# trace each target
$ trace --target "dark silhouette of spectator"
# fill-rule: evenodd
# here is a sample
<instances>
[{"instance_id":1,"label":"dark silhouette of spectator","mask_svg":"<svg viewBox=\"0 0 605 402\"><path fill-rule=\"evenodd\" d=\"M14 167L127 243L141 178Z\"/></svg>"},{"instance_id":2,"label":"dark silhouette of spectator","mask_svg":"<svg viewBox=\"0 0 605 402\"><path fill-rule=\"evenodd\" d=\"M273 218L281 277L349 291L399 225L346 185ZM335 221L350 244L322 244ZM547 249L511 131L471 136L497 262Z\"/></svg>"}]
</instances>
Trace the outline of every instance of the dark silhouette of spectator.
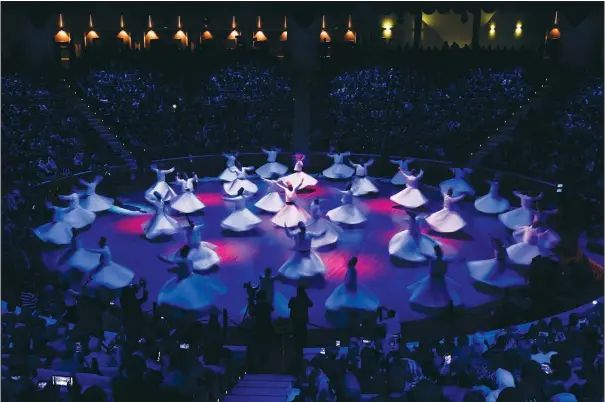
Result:
<instances>
[{"instance_id":1,"label":"dark silhouette of spectator","mask_svg":"<svg viewBox=\"0 0 605 402\"><path fill-rule=\"evenodd\" d=\"M290 299L288 306L290 310L290 318L292 323L293 337L295 352L295 366L298 371L303 359L303 349L305 348L307 340L307 325L309 321L308 311L313 305L307 294L305 289L300 285L297 289L297 295Z\"/></svg>"}]
</instances>

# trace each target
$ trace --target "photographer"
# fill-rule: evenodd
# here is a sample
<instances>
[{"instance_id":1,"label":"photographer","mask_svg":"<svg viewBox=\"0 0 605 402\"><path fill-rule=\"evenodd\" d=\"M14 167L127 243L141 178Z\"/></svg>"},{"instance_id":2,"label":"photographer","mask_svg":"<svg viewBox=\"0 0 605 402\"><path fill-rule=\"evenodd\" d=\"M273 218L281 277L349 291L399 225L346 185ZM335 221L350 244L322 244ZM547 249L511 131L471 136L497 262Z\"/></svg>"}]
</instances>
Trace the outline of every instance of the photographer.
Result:
<instances>
[{"instance_id":1,"label":"photographer","mask_svg":"<svg viewBox=\"0 0 605 402\"><path fill-rule=\"evenodd\" d=\"M254 349L256 349L256 357L259 364L262 362L266 363L269 359L269 354L273 339L273 328L271 319L271 315L273 311L273 307L268 302L265 292L262 290L257 293L256 301L250 313L254 321L254 335L255 339L254 344Z\"/></svg>"}]
</instances>

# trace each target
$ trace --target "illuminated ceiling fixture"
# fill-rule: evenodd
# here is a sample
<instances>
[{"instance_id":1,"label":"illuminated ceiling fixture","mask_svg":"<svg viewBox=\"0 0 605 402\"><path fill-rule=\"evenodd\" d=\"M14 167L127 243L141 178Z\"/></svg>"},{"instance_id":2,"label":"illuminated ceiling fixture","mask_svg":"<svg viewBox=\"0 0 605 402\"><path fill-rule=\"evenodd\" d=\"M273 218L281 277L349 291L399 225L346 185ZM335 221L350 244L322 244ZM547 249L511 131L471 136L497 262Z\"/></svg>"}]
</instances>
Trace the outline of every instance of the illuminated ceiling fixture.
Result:
<instances>
[{"instance_id":1,"label":"illuminated ceiling fixture","mask_svg":"<svg viewBox=\"0 0 605 402\"><path fill-rule=\"evenodd\" d=\"M495 23L491 23L489 29L489 36L495 36L496 31L496 27Z\"/></svg>"},{"instance_id":2,"label":"illuminated ceiling fixture","mask_svg":"<svg viewBox=\"0 0 605 402\"><path fill-rule=\"evenodd\" d=\"M214 38L209 30L207 25L205 26L205 30L202 34L202 40L211 40Z\"/></svg>"},{"instance_id":3,"label":"illuminated ceiling fixture","mask_svg":"<svg viewBox=\"0 0 605 402\"><path fill-rule=\"evenodd\" d=\"M174 39L184 41L186 41L187 37L187 36L182 30L181 19L179 15L178 18L177 24L178 30L175 34L173 38Z\"/></svg>"},{"instance_id":4,"label":"illuminated ceiling fixture","mask_svg":"<svg viewBox=\"0 0 605 402\"><path fill-rule=\"evenodd\" d=\"M326 30L325 15L323 15L322 18L322 30L320 34L320 41L323 42L331 42L331 38L327 32Z\"/></svg>"},{"instance_id":5,"label":"illuminated ceiling fixture","mask_svg":"<svg viewBox=\"0 0 605 402\"><path fill-rule=\"evenodd\" d=\"M356 35L352 30L352 19L351 15L349 15L348 22L348 29L345 34L344 38L345 42L350 42L355 43L356 41Z\"/></svg>"},{"instance_id":6,"label":"illuminated ceiling fixture","mask_svg":"<svg viewBox=\"0 0 605 402\"><path fill-rule=\"evenodd\" d=\"M148 41L154 40L158 40L159 38L155 31L152 28L152 22L151 17L149 14L148 21L148 25L149 29L145 35L145 39Z\"/></svg>"},{"instance_id":7,"label":"illuminated ceiling fixture","mask_svg":"<svg viewBox=\"0 0 605 402\"><path fill-rule=\"evenodd\" d=\"M382 27L383 27L383 31L382 38L385 39L390 40L392 37L392 33L393 23L391 19L390 18L386 18L383 22Z\"/></svg>"},{"instance_id":8,"label":"illuminated ceiling fixture","mask_svg":"<svg viewBox=\"0 0 605 402\"><path fill-rule=\"evenodd\" d=\"M554 22L554 26L551 30L549 34L549 38L552 40L559 40L561 37L561 33L557 26L558 26L558 11L556 11L555 14Z\"/></svg>"},{"instance_id":9,"label":"illuminated ceiling fixture","mask_svg":"<svg viewBox=\"0 0 605 402\"><path fill-rule=\"evenodd\" d=\"M232 40L236 40L240 35L240 33L236 30L237 26L235 16L233 16L232 21L232 31L227 38L227 39Z\"/></svg>"},{"instance_id":10,"label":"illuminated ceiling fixture","mask_svg":"<svg viewBox=\"0 0 605 402\"><path fill-rule=\"evenodd\" d=\"M287 41L288 36L287 33L287 16L284 16L284 30L280 36L280 41Z\"/></svg>"},{"instance_id":11,"label":"illuminated ceiling fixture","mask_svg":"<svg viewBox=\"0 0 605 402\"><path fill-rule=\"evenodd\" d=\"M123 15L121 15L120 20L120 29L121 29L117 36L117 38L124 40L122 41L126 41L130 40L130 36L124 29L125 27Z\"/></svg>"},{"instance_id":12,"label":"illuminated ceiling fixture","mask_svg":"<svg viewBox=\"0 0 605 402\"><path fill-rule=\"evenodd\" d=\"M516 23L515 36L520 36L522 33L522 25L521 21L519 21Z\"/></svg>"},{"instance_id":13,"label":"illuminated ceiling fixture","mask_svg":"<svg viewBox=\"0 0 605 402\"><path fill-rule=\"evenodd\" d=\"M89 17L89 24L90 30L87 34L86 37L88 40L99 39L99 35L94 31L93 27L92 14L90 14Z\"/></svg>"},{"instance_id":14,"label":"illuminated ceiling fixture","mask_svg":"<svg viewBox=\"0 0 605 402\"><path fill-rule=\"evenodd\" d=\"M258 16L257 21L257 31L254 36L254 40L255 38L257 42L267 41L267 38L260 28L262 28L261 23L261 18L262 17Z\"/></svg>"},{"instance_id":15,"label":"illuminated ceiling fixture","mask_svg":"<svg viewBox=\"0 0 605 402\"><path fill-rule=\"evenodd\" d=\"M63 18L61 13L59 16L59 30L55 36L54 38L55 42L60 43L69 43L70 41L70 35L66 32L63 29Z\"/></svg>"}]
</instances>

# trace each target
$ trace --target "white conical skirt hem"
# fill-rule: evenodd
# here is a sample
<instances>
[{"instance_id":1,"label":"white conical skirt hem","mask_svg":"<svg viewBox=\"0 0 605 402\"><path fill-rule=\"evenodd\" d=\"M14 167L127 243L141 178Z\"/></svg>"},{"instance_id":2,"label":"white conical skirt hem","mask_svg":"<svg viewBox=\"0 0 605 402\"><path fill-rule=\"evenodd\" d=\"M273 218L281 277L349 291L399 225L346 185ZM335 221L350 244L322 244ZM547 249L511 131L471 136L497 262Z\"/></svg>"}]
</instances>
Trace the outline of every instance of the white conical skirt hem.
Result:
<instances>
[{"instance_id":1,"label":"white conical skirt hem","mask_svg":"<svg viewBox=\"0 0 605 402\"><path fill-rule=\"evenodd\" d=\"M53 244L58 245L65 245L70 244L73 234L72 236L71 226L63 222L49 222L34 229L34 232L38 238L44 242Z\"/></svg>"},{"instance_id":2,"label":"white conical skirt hem","mask_svg":"<svg viewBox=\"0 0 605 402\"><path fill-rule=\"evenodd\" d=\"M114 204L114 200L108 197L107 197L93 193L81 202L82 207L89 211L96 213L105 211L109 209Z\"/></svg>"},{"instance_id":3,"label":"white conical skirt hem","mask_svg":"<svg viewBox=\"0 0 605 402\"><path fill-rule=\"evenodd\" d=\"M427 256L435 258L435 254L434 247L437 245L441 246L441 244L428 236L421 234L417 244L408 230L405 230L394 235L389 242L389 253L390 255L403 260L411 262L422 262L427 260Z\"/></svg>"},{"instance_id":4,"label":"white conical skirt hem","mask_svg":"<svg viewBox=\"0 0 605 402\"><path fill-rule=\"evenodd\" d=\"M143 225L143 230L145 234L146 238L151 240L161 236L169 236L173 235L179 231L180 227L178 222L173 218L163 213L161 214L157 214Z\"/></svg>"},{"instance_id":5,"label":"white conical skirt hem","mask_svg":"<svg viewBox=\"0 0 605 402\"><path fill-rule=\"evenodd\" d=\"M413 293L409 299L410 303L429 308L446 308L452 301L454 306L462 305L461 299L458 292L461 291L461 287L454 281L448 277L434 278L428 276L423 279L407 287Z\"/></svg>"},{"instance_id":6,"label":"white conical skirt hem","mask_svg":"<svg viewBox=\"0 0 605 402\"><path fill-rule=\"evenodd\" d=\"M186 311L193 311L201 313L205 313L217 309L217 298L225 293L223 288L212 282L210 278L201 275L193 274L186 278L179 280L179 278L175 277L166 282L158 294L158 306L167 306Z\"/></svg>"},{"instance_id":7,"label":"white conical skirt hem","mask_svg":"<svg viewBox=\"0 0 605 402\"><path fill-rule=\"evenodd\" d=\"M154 199L156 198L154 194L155 192L159 193L163 200L170 200L176 198L177 196L176 192L164 181L160 181L162 182L157 182L151 187L146 191L146 197Z\"/></svg>"},{"instance_id":8,"label":"white conical skirt hem","mask_svg":"<svg viewBox=\"0 0 605 402\"><path fill-rule=\"evenodd\" d=\"M170 203L170 207L174 210L184 214L190 214L201 210L206 207L201 200L199 200L195 194L191 192L185 192L177 197L174 201Z\"/></svg>"},{"instance_id":9,"label":"white conical skirt hem","mask_svg":"<svg viewBox=\"0 0 605 402\"><path fill-rule=\"evenodd\" d=\"M261 218L260 218L247 209L237 210L233 212L226 218L221 222L221 227L227 230L235 232L243 232L248 231L253 229L257 226L262 222Z\"/></svg>"},{"instance_id":10,"label":"white conical skirt hem","mask_svg":"<svg viewBox=\"0 0 605 402\"><path fill-rule=\"evenodd\" d=\"M297 280L301 278L307 278L325 274L326 268L322 261L316 253L312 251L304 253L296 251L279 269L279 274L284 277L293 280Z\"/></svg>"},{"instance_id":11,"label":"white conical skirt hem","mask_svg":"<svg viewBox=\"0 0 605 402\"><path fill-rule=\"evenodd\" d=\"M470 275L475 281L502 289L512 287L524 286L526 282L524 278L508 266L508 265L505 261L506 266L502 267L500 262L495 259L491 259L487 260L473 261L467 263L467 267Z\"/></svg>"},{"instance_id":12,"label":"white conical skirt hem","mask_svg":"<svg viewBox=\"0 0 605 402\"><path fill-rule=\"evenodd\" d=\"M510 261L514 264L518 265L529 266L534 258L543 254L540 249L537 245L531 245L527 243L521 242L508 247L507 251Z\"/></svg>"},{"instance_id":13,"label":"white conical skirt hem","mask_svg":"<svg viewBox=\"0 0 605 402\"><path fill-rule=\"evenodd\" d=\"M237 179L237 175L231 168L227 168L218 176L219 180L227 182L231 182Z\"/></svg>"},{"instance_id":14,"label":"white conical skirt hem","mask_svg":"<svg viewBox=\"0 0 605 402\"><path fill-rule=\"evenodd\" d=\"M408 187L394 195L390 197L390 200L406 208L416 209L426 204L428 200L420 190L415 188Z\"/></svg>"},{"instance_id":15,"label":"white conical skirt hem","mask_svg":"<svg viewBox=\"0 0 605 402\"><path fill-rule=\"evenodd\" d=\"M191 249L187 257L192 263L194 271L204 271L210 269L219 264L221 260L219 255L215 251L217 247L210 243L202 242L196 247ZM180 249L167 257L165 259L171 262L175 262L181 259L180 254Z\"/></svg>"},{"instance_id":16,"label":"white conical skirt hem","mask_svg":"<svg viewBox=\"0 0 605 402\"><path fill-rule=\"evenodd\" d=\"M561 239L559 235L555 232L549 229L543 234L538 238L537 246L543 249L552 249L556 247L559 243ZM513 233L513 238L515 242L519 243L523 242L524 230L518 230Z\"/></svg>"},{"instance_id":17,"label":"white conical skirt hem","mask_svg":"<svg viewBox=\"0 0 605 402\"><path fill-rule=\"evenodd\" d=\"M356 171L351 167L341 163L336 163L331 166L322 172L323 176L328 178L337 180L340 179L347 179L353 176Z\"/></svg>"},{"instance_id":18,"label":"white conical skirt hem","mask_svg":"<svg viewBox=\"0 0 605 402\"><path fill-rule=\"evenodd\" d=\"M346 284L341 284L335 289L325 302L325 306L326 310L330 311L353 310L373 312L379 307L380 303L378 297L362 286L358 285L355 291L347 289Z\"/></svg>"},{"instance_id":19,"label":"white conical skirt hem","mask_svg":"<svg viewBox=\"0 0 605 402\"><path fill-rule=\"evenodd\" d=\"M449 209L443 208L443 209L430 215L426 220L427 223L433 231L440 233L453 233L458 231L462 229L466 226L466 222L464 220L459 214L454 211Z\"/></svg>"},{"instance_id":20,"label":"white conical skirt hem","mask_svg":"<svg viewBox=\"0 0 605 402\"><path fill-rule=\"evenodd\" d=\"M360 209L353 204L345 204L341 206L331 210L326 214L330 219L331 221L345 224L350 225L356 225L365 222L367 218Z\"/></svg>"},{"instance_id":21,"label":"white conical skirt hem","mask_svg":"<svg viewBox=\"0 0 605 402\"><path fill-rule=\"evenodd\" d=\"M85 227L93 223L96 217L95 213L84 209L81 205L77 205L69 212L65 216L63 220L65 223L76 229L80 229Z\"/></svg>"},{"instance_id":22,"label":"white conical skirt hem","mask_svg":"<svg viewBox=\"0 0 605 402\"><path fill-rule=\"evenodd\" d=\"M86 273L92 272L95 268L99 267L100 263L100 253L94 253L82 248L79 249L75 251L75 252L67 262L66 265L69 268L73 268L79 271Z\"/></svg>"},{"instance_id":23,"label":"white conical skirt hem","mask_svg":"<svg viewBox=\"0 0 605 402\"><path fill-rule=\"evenodd\" d=\"M324 232L323 236L317 237L312 239L311 244L313 248L325 247L326 246L331 245L337 242L341 233L343 232L343 229L328 220L323 218L319 218L307 226L307 232L311 234L317 233L318 234Z\"/></svg>"},{"instance_id":24,"label":"white conical skirt hem","mask_svg":"<svg viewBox=\"0 0 605 402\"><path fill-rule=\"evenodd\" d=\"M510 208L510 204L508 200L502 197L494 197L490 193L475 200L474 205L477 210L482 213L487 214L498 214L508 210Z\"/></svg>"},{"instance_id":25,"label":"white conical skirt hem","mask_svg":"<svg viewBox=\"0 0 605 402\"><path fill-rule=\"evenodd\" d=\"M272 213L277 213L282 209L285 204L280 194L276 192L270 192L264 196L257 202L255 204L256 207L261 210Z\"/></svg>"},{"instance_id":26,"label":"white conical skirt hem","mask_svg":"<svg viewBox=\"0 0 605 402\"><path fill-rule=\"evenodd\" d=\"M499 215L499 220L507 227L512 230L515 230L521 227L525 226L529 226L532 224L534 213L531 209L522 207L506 212Z\"/></svg>"},{"instance_id":27,"label":"white conical skirt hem","mask_svg":"<svg viewBox=\"0 0 605 402\"><path fill-rule=\"evenodd\" d=\"M312 187L317 185L318 181L311 176L301 171L302 172L296 172L287 176L286 176L279 180L285 183L290 182L293 188L297 188L300 183L303 182L302 186L299 188L302 189L308 187Z\"/></svg>"},{"instance_id":28,"label":"white conical skirt hem","mask_svg":"<svg viewBox=\"0 0 605 402\"><path fill-rule=\"evenodd\" d=\"M460 179L453 178L440 183L440 189L442 193L447 193L450 188L453 192L453 195L456 196L460 195L464 193L468 194L472 197L475 193L474 188L464 180Z\"/></svg>"},{"instance_id":29,"label":"white conical skirt hem","mask_svg":"<svg viewBox=\"0 0 605 402\"><path fill-rule=\"evenodd\" d=\"M240 188L244 188L244 191L249 194L256 194L258 191L258 186L252 182L246 179L235 179L234 181L227 183L223 183L223 188L226 193L231 196L237 196Z\"/></svg>"},{"instance_id":30,"label":"white conical skirt hem","mask_svg":"<svg viewBox=\"0 0 605 402\"><path fill-rule=\"evenodd\" d=\"M379 193L378 188L366 177L361 178L354 178L353 183L351 190L354 196L363 196L369 194L374 194Z\"/></svg>"},{"instance_id":31,"label":"white conical skirt hem","mask_svg":"<svg viewBox=\"0 0 605 402\"><path fill-rule=\"evenodd\" d=\"M398 171L393 177L390 182L394 185L399 186L407 185L407 179Z\"/></svg>"},{"instance_id":32,"label":"white conical skirt hem","mask_svg":"<svg viewBox=\"0 0 605 402\"><path fill-rule=\"evenodd\" d=\"M294 204L285 204L281 210L271 219L272 223L277 226L282 227L285 225L289 228L297 226L299 222L303 222L305 225L312 220L311 216L309 215L307 211L301 208Z\"/></svg>"},{"instance_id":33,"label":"white conical skirt hem","mask_svg":"<svg viewBox=\"0 0 605 402\"><path fill-rule=\"evenodd\" d=\"M130 285L135 275L134 272L121 265L111 262L100 270L97 274L93 275L91 282L87 286L88 289L104 288L111 290L115 290L123 288Z\"/></svg>"},{"instance_id":34,"label":"white conical skirt hem","mask_svg":"<svg viewBox=\"0 0 605 402\"><path fill-rule=\"evenodd\" d=\"M256 174L261 177L266 178L270 178L275 175L281 176L287 173L288 169L286 166L278 162L267 162L262 166L256 169Z\"/></svg>"}]
</instances>

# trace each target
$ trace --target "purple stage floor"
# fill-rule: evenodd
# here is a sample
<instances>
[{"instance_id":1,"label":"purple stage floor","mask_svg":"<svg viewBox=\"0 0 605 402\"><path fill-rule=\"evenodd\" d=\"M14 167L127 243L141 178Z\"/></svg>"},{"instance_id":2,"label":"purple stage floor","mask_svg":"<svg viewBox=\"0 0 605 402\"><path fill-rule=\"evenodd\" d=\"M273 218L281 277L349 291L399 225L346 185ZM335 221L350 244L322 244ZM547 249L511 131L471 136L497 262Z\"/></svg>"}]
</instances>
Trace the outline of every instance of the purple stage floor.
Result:
<instances>
[{"instance_id":1,"label":"purple stage floor","mask_svg":"<svg viewBox=\"0 0 605 402\"><path fill-rule=\"evenodd\" d=\"M308 290L314 305L309 313L311 323L323 327L333 326L325 316L324 303L334 289L343 281L347 262L351 256L358 256L358 281L379 297L382 305L396 310L403 322L425 319L427 314L413 310L408 302L410 293L406 287L428 275L428 264L404 264L391 260L388 251L389 240L396 233L407 228L405 211L389 200L390 196L400 190L389 183L376 183L381 192L379 197L359 200L369 211L369 219L362 227L346 228L335 248L318 252L328 270L323 288ZM242 285L250 280L254 285L266 267L272 267L275 273L292 253L292 242L281 228L274 227L270 220L272 215L262 214L263 222L256 234L233 237L224 234L218 223L230 213L222 198L220 183L211 181L198 183L196 193L206 206L203 240L216 244L222 261L219 269L208 276L228 291L215 304L227 309L231 318L237 322L242 319L246 305L246 293ZM101 235L107 237L114 261L133 270L137 277L146 279L149 292L149 299L144 309L150 310L163 284L174 275L168 272L170 266L156 257L176 251L184 242L184 236L178 235L164 242L151 242L142 237L142 226L151 216L114 207L108 213L98 215L92 227L81 235L84 247L95 247ZM448 275L462 286L461 294L466 307L475 307L495 300L502 296L481 292L475 287L466 267L465 261L493 258L490 235L511 242L510 232L496 218L480 214L474 208L472 202L464 201L459 204L463 218L469 223L463 234L447 237L429 233L429 235L443 243L446 255L456 254L449 266ZM323 212L340 205L341 195L331 191L332 187L343 188L343 184L320 180L314 191L300 196L305 206L315 197L324 198ZM277 282L276 287L275 314L288 315L287 302L295 293L295 286ZM426 212L434 212L442 208L441 194L424 186L423 191L431 200ZM141 193L122 195L126 203L149 209ZM44 258L50 268L62 250L45 251ZM258 212L252 205L264 194L265 184L255 180L261 190L249 203L249 209Z\"/></svg>"}]
</instances>

